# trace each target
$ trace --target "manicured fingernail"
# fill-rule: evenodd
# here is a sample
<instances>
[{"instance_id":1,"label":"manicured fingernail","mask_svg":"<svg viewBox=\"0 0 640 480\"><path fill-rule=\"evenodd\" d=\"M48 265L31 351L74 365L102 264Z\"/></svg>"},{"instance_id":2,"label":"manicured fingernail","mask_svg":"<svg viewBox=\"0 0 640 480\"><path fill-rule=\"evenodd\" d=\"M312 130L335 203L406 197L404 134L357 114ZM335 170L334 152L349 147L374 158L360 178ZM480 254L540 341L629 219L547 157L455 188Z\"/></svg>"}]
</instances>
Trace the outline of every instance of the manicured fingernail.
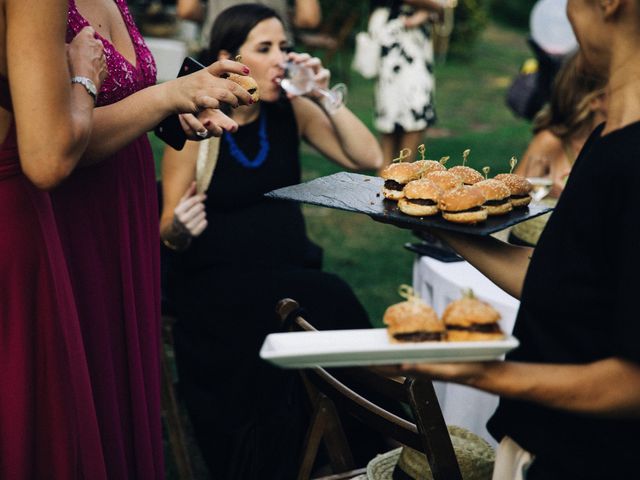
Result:
<instances>
[{"instance_id":1,"label":"manicured fingernail","mask_svg":"<svg viewBox=\"0 0 640 480\"><path fill-rule=\"evenodd\" d=\"M250 73L250 69L249 68L245 66L243 69L243 73L248 74Z\"/></svg>"},{"instance_id":2,"label":"manicured fingernail","mask_svg":"<svg viewBox=\"0 0 640 480\"><path fill-rule=\"evenodd\" d=\"M207 120L202 124L206 127L209 127L211 125L211 121Z\"/></svg>"},{"instance_id":3,"label":"manicured fingernail","mask_svg":"<svg viewBox=\"0 0 640 480\"><path fill-rule=\"evenodd\" d=\"M250 98L248 102L250 104L254 104L254 102L253 98Z\"/></svg>"}]
</instances>

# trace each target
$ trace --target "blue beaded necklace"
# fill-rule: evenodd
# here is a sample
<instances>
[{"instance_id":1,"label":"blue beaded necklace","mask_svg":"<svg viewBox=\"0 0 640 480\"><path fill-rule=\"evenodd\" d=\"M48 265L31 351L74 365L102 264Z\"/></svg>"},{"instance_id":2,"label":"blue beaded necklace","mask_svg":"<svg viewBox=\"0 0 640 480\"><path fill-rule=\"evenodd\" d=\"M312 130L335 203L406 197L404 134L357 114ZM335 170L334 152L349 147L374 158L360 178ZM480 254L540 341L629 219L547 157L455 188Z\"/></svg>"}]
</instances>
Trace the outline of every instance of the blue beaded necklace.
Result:
<instances>
[{"instance_id":1,"label":"blue beaded necklace","mask_svg":"<svg viewBox=\"0 0 640 480\"><path fill-rule=\"evenodd\" d=\"M260 117L260 124L258 133L260 149L256 156L253 160L249 159L239 147L230 133L226 132L224 134L224 138L229 146L229 151L232 157L241 165L246 168L258 168L264 163L268 155L270 148L266 130L266 112L262 111Z\"/></svg>"}]
</instances>

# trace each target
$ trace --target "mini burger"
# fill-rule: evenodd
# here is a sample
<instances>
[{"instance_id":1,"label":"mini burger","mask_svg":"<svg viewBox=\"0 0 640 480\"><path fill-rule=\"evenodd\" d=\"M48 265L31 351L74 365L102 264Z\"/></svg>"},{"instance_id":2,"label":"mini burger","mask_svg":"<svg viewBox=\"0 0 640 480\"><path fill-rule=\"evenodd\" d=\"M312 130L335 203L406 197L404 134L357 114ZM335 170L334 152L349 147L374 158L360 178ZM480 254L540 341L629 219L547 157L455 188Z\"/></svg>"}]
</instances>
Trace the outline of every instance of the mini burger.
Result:
<instances>
[{"instance_id":1,"label":"mini burger","mask_svg":"<svg viewBox=\"0 0 640 480\"><path fill-rule=\"evenodd\" d=\"M431 160L419 160L412 163L418 165L420 173L423 178L428 174L434 171L446 171L446 167L437 161Z\"/></svg>"},{"instance_id":2,"label":"mini burger","mask_svg":"<svg viewBox=\"0 0 640 480\"><path fill-rule=\"evenodd\" d=\"M464 166L455 166L448 169L448 171L458 176L462 180L465 185L473 185L483 180L484 178L481 173L474 169L470 167Z\"/></svg>"},{"instance_id":3,"label":"mini burger","mask_svg":"<svg viewBox=\"0 0 640 480\"><path fill-rule=\"evenodd\" d=\"M461 299L451 302L446 308L441 318L446 325L448 341L476 341L499 340L504 339L504 334L497 323L500 318L500 313L490 305L474 297L472 292Z\"/></svg>"},{"instance_id":4,"label":"mini burger","mask_svg":"<svg viewBox=\"0 0 640 480\"><path fill-rule=\"evenodd\" d=\"M438 213L438 201L443 192L435 183L428 179L423 179L415 180L408 183L404 188L404 197L398 201L398 207L404 213L413 216L430 216Z\"/></svg>"},{"instance_id":5,"label":"mini burger","mask_svg":"<svg viewBox=\"0 0 640 480\"><path fill-rule=\"evenodd\" d=\"M444 192L455 189L463 185L462 180L456 175L448 171L434 171L429 173L423 177L429 179L441 188Z\"/></svg>"},{"instance_id":6,"label":"mini burger","mask_svg":"<svg viewBox=\"0 0 640 480\"><path fill-rule=\"evenodd\" d=\"M487 219L487 211L483 206L485 199L480 189L474 186L464 186L444 193L440 198L439 205L443 218L451 222L467 224L474 224L483 221Z\"/></svg>"},{"instance_id":7,"label":"mini burger","mask_svg":"<svg viewBox=\"0 0 640 480\"><path fill-rule=\"evenodd\" d=\"M387 166L381 173L381 177L385 180L383 189L383 193L386 198L393 200L398 200L404 196L403 190L406 184L419 178L419 168L413 163L401 162L399 163L393 163Z\"/></svg>"},{"instance_id":8,"label":"mini burger","mask_svg":"<svg viewBox=\"0 0 640 480\"><path fill-rule=\"evenodd\" d=\"M500 174L493 177L497 180L504 182L510 190L510 201L514 209L515 208L521 208L525 207L530 203L531 199L530 193L533 188L532 184L523 176L515 174Z\"/></svg>"},{"instance_id":9,"label":"mini burger","mask_svg":"<svg viewBox=\"0 0 640 480\"><path fill-rule=\"evenodd\" d=\"M392 343L435 341L442 341L446 339L446 330L444 325L439 319L434 310L422 300L416 297L412 297L407 301L402 302L392 305L386 309L383 318L384 324L387 325L387 333Z\"/></svg>"},{"instance_id":10,"label":"mini burger","mask_svg":"<svg viewBox=\"0 0 640 480\"><path fill-rule=\"evenodd\" d=\"M492 179L486 179L475 184L475 187L480 189L485 198L484 208L486 209L489 216L502 215L510 212L513 208L510 201L510 191L504 182Z\"/></svg>"},{"instance_id":11,"label":"mini burger","mask_svg":"<svg viewBox=\"0 0 640 480\"><path fill-rule=\"evenodd\" d=\"M252 99L254 103L260 100L258 87L257 83L254 78L248 76L244 76L236 74L229 74L228 79L236 83L246 90L250 94Z\"/></svg>"}]
</instances>

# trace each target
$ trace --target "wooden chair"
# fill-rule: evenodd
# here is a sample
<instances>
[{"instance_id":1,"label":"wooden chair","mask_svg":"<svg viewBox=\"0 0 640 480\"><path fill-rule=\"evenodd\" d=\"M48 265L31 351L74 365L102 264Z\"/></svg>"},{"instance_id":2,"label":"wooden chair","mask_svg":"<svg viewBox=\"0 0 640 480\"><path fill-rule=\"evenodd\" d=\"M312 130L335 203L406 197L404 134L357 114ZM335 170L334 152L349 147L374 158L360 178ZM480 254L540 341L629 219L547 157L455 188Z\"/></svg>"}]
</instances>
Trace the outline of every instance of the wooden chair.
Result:
<instances>
[{"instance_id":1,"label":"wooden chair","mask_svg":"<svg viewBox=\"0 0 640 480\"><path fill-rule=\"evenodd\" d=\"M175 394L173 369L174 371L172 326L175 322L175 318L165 314L162 318L162 334L161 377L161 410L166 423L168 442L174 459L178 480L190 480L194 478L186 442L186 437L179 406Z\"/></svg>"},{"instance_id":2,"label":"wooden chair","mask_svg":"<svg viewBox=\"0 0 640 480\"><path fill-rule=\"evenodd\" d=\"M334 480L352 478L365 472L365 468L356 468L349 443L341 424L338 411L351 415L372 429L402 444L424 453L431 468L434 480L463 480L449 435L431 381L401 377L390 378L366 368L340 369L339 376L320 367L300 371L312 408L312 414L303 449L297 480L306 480L310 477L321 441L324 442L332 469L336 474L323 478L327 480ZM296 300L284 299L277 304L276 312L285 330L300 330L315 331L314 327L303 318L303 312ZM357 390L376 393L390 400L402 402L410 407L415 423L405 420L377 405L358 393Z\"/></svg>"}]
</instances>

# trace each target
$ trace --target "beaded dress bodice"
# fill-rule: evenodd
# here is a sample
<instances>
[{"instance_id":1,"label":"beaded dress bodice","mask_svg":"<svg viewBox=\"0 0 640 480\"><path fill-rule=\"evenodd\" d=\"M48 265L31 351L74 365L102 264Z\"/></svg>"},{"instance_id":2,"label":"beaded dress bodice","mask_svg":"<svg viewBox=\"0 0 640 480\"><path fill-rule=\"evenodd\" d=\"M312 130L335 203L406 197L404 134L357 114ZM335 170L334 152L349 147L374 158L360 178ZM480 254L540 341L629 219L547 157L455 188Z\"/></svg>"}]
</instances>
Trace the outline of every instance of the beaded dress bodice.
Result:
<instances>
[{"instance_id":1,"label":"beaded dress bodice","mask_svg":"<svg viewBox=\"0 0 640 480\"><path fill-rule=\"evenodd\" d=\"M107 77L103 83L98 96L97 105L102 106L114 103L144 88L155 84L157 71L154 59L135 24L125 0L114 0L120 11L124 20L135 51L136 65L132 64L119 52L115 48L110 41L97 34L98 38L103 42L108 71ZM69 8L67 30L67 39L68 43L82 28L89 26L88 21L81 15L76 6L74 0L69 0Z\"/></svg>"}]
</instances>

